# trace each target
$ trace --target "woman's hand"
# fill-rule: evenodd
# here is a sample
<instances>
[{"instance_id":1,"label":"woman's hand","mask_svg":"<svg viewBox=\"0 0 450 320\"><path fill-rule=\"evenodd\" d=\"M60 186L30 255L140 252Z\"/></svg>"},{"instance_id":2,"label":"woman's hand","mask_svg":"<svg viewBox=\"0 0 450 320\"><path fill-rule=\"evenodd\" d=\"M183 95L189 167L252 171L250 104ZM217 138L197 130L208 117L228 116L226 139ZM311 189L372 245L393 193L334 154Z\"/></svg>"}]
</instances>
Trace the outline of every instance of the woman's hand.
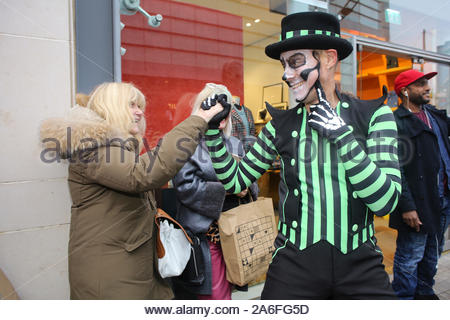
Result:
<instances>
[{"instance_id":1,"label":"woman's hand","mask_svg":"<svg viewBox=\"0 0 450 320\"><path fill-rule=\"evenodd\" d=\"M200 109L207 110L211 109L219 103L223 108L223 109L212 117L208 122L210 129L218 129L222 120L226 119L231 109L231 104L227 102L227 96L224 94L216 95L218 94L213 94L204 100L201 104Z\"/></svg>"},{"instance_id":2,"label":"woman's hand","mask_svg":"<svg viewBox=\"0 0 450 320\"><path fill-rule=\"evenodd\" d=\"M199 116L202 118L207 122L208 122L217 114L223 111L224 110L223 106L219 103L217 103L213 106L212 106L207 110L200 108L194 113L192 114L195 115Z\"/></svg>"},{"instance_id":3,"label":"woman's hand","mask_svg":"<svg viewBox=\"0 0 450 320\"><path fill-rule=\"evenodd\" d=\"M235 195L241 198L242 198L246 196L248 192L248 188L246 189L241 191L241 192L237 194Z\"/></svg>"}]
</instances>

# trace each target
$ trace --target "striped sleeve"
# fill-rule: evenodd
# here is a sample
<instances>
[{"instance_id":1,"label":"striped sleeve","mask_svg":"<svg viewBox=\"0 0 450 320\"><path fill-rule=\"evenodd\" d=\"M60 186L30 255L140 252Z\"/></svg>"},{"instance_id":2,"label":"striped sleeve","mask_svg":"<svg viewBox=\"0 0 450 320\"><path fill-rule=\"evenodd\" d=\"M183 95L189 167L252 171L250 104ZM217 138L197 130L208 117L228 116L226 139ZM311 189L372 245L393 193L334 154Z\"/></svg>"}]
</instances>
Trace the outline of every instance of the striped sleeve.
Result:
<instances>
[{"instance_id":1,"label":"striped sleeve","mask_svg":"<svg viewBox=\"0 0 450 320\"><path fill-rule=\"evenodd\" d=\"M255 181L270 167L277 154L277 151L273 143L275 136L275 131L270 121L261 131L252 147L241 161L237 162L227 151L220 131L216 129L211 129L206 132L206 142L217 177L222 183L226 191L230 193L238 193L250 186Z\"/></svg>"},{"instance_id":2,"label":"striped sleeve","mask_svg":"<svg viewBox=\"0 0 450 320\"><path fill-rule=\"evenodd\" d=\"M356 140L351 130L337 138L338 152L345 168L346 174L358 197L363 200L370 210L376 215L381 216L391 213L395 208L398 202L401 192L401 179L398 158L397 129L393 114L388 106L383 106L374 113L371 119L369 126L367 139L359 142L367 146L367 154Z\"/></svg>"}]
</instances>

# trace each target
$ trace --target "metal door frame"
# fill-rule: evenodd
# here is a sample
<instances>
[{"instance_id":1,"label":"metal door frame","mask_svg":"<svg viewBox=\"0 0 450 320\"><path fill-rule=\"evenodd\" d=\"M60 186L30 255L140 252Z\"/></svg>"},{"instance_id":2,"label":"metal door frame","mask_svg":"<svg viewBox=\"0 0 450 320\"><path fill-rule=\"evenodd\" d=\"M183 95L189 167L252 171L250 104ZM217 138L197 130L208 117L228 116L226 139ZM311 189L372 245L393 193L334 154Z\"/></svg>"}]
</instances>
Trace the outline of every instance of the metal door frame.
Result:
<instances>
[{"instance_id":1,"label":"metal door frame","mask_svg":"<svg viewBox=\"0 0 450 320\"><path fill-rule=\"evenodd\" d=\"M390 54L394 53L398 56L408 58L412 58L423 59L428 62L432 62L450 65L450 55L447 55L406 46L378 40L354 35L346 33L342 34L349 37L349 41L352 43L354 50L354 54L352 55L353 77L352 90L355 95L357 92L357 57L356 52L362 50L363 47L380 54Z\"/></svg>"}]
</instances>

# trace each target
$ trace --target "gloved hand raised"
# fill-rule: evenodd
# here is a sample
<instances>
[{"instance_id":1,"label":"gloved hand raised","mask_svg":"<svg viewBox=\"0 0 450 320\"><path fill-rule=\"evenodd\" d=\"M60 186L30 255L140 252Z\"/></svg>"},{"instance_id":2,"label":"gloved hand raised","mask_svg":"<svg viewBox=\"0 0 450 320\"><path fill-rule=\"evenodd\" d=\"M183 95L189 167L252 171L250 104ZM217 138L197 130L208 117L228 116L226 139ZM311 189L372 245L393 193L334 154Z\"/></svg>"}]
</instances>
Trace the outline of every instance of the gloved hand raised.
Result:
<instances>
[{"instance_id":1,"label":"gloved hand raised","mask_svg":"<svg viewBox=\"0 0 450 320\"><path fill-rule=\"evenodd\" d=\"M319 103L314 105L310 105L310 113L308 116L308 122L310 126L316 130L320 135L329 139L333 142L338 137L348 130L350 130L341 117L338 116L335 110L334 110L326 99L325 93L319 81L316 81L315 87L317 92Z\"/></svg>"},{"instance_id":2,"label":"gloved hand raised","mask_svg":"<svg viewBox=\"0 0 450 320\"><path fill-rule=\"evenodd\" d=\"M223 106L223 110L217 114L209 121L208 125L210 129L215 129L219 128L220 122L227 117L231 109L231 104L227 102L227 96L224 94L219 94L221 95L214 94L204 100L201 104L201 108L205 110L209 110L212 107L219 103Z\"/></svg>"}]
</instances>

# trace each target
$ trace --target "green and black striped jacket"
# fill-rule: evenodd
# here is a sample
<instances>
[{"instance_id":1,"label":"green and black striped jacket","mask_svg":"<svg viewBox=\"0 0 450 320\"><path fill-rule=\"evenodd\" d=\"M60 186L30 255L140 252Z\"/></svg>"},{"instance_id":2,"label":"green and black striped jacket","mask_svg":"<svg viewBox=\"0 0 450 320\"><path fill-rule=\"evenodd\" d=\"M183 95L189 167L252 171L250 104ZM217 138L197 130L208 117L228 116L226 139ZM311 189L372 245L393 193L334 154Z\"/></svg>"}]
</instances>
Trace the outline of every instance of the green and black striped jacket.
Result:
<instances>
[{"instance_id":1,"label":"green and black striped jacket","mask_svg":"<svg viewBox=\"0 0 450 320\"><path fill-rule=\"evenodd\" d=\"M227 192L238 193L260 177L270 167L277 154L281 160L280 182L279 231L289 241L301 250L322 240L327 241L345 254L359 247L359 245L371 239L374 233L373 215L382 216L391 213L396 206L401 192L401 182L397 151L397 129L393 114L389 107L383 104L384 96L376 100L364 101L337 93L340 100L336 111L351 129L333 142L321 137L307 122L307 111L300 105L290 110L278 110L268 106L273 119L261 130L256 142L239 164L226 152L219 130L208 130L206 137L208 146L216 173Z\"/></svg>"}]
</instances>

